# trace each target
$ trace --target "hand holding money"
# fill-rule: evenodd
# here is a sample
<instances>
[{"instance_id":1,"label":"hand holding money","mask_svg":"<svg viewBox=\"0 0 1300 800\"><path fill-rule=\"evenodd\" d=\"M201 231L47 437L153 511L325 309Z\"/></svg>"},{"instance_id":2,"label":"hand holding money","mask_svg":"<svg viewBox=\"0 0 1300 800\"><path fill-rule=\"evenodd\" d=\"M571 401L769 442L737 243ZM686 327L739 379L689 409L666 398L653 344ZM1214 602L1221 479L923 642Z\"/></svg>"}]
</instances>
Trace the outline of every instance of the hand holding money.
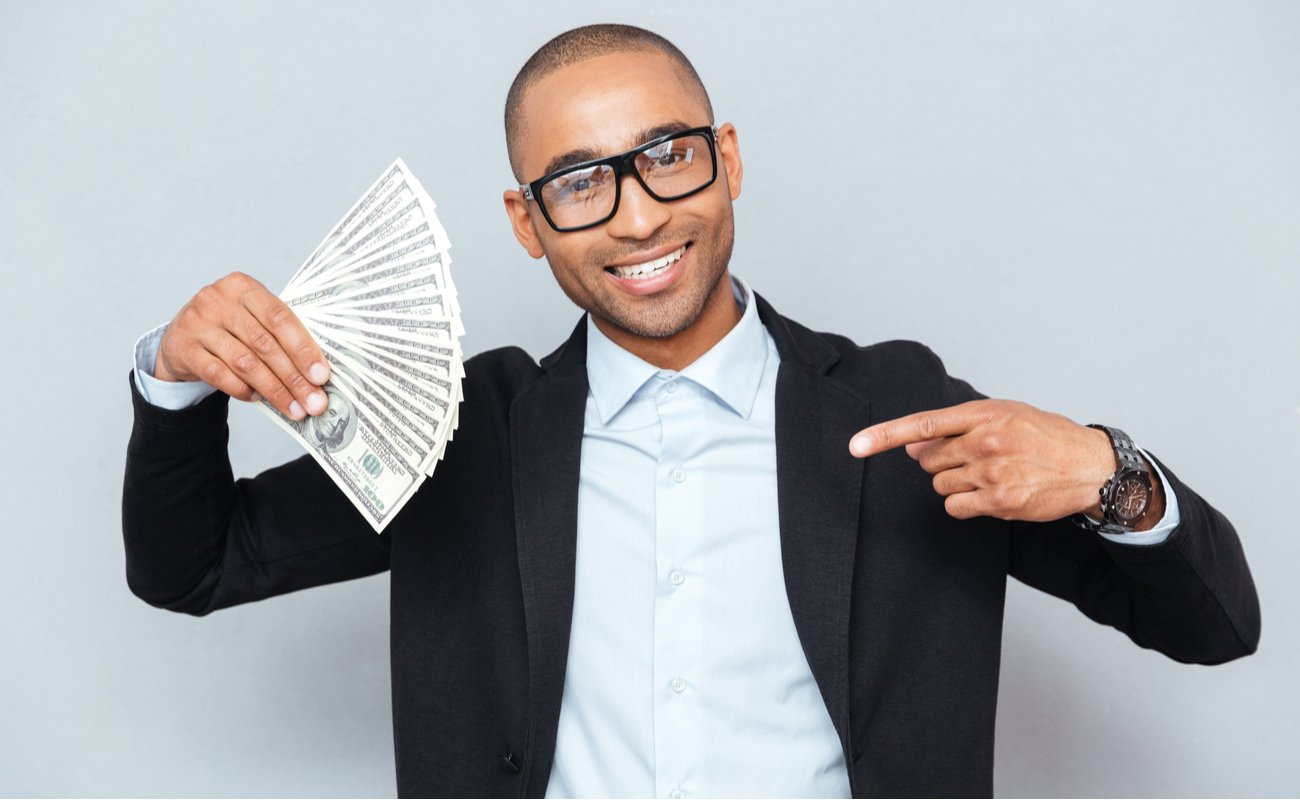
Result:
<instances>
[{"instance_id":1,"label":"hand holding money","mask_svg":"<svg viewBox=\"0 0 1300 800\"><path fill-rule=\"evenodd\" d=\"M168 326L159 348L153 377L168 381L200 380L237 399L248 401L260 396L285 415L296 420L325 411L327 395L318 387L329 379L330 372L325 357L304 326L285 303L252 278L236 271L201 290L184 306Z\"/></svg>"},{"instance_id":2,"label":"hand holding money","mask_svg":"<svg viewBox=\"0 0 1300 800\"><path fill-rule=\"evenodd\" d=\"M179 313L163 337L154 376L164 380L202 380L237 399L261 401L261 407L305 448L377 531L381 531L435 469L457 425L463 370L459 338L463 333L455 287L451 280L448 237L434 213L434 203L400 158L387 169L303 263L278 298L252 278L236 272L201 290Z\"/></svg>"}]
</instances>

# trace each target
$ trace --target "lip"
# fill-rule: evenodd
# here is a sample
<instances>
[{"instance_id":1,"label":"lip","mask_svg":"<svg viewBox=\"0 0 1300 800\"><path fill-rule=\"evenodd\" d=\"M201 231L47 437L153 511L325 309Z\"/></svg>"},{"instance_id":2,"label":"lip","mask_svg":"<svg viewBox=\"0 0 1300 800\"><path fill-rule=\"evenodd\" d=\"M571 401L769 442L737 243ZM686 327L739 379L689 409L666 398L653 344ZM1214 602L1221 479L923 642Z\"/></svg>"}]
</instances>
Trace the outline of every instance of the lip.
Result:
<instances>
[{"instance_id":1,"label":"lip","mask_svg":"<svg viewBox=\"0 0 1300 800\"><path fill-rule=\"evenodd\" d=\"M685 252L662 273L650 278L623 278L608 270L603 271L607 278L616 284L620 290L632 295L643 296L657 293L669 288L679 280L692 256L694 248L690 241L667 246L643 253L639 253L630 258L611 264L611 266L630 266L663 257L685 246Z\"/></svg>"}]
</instances>

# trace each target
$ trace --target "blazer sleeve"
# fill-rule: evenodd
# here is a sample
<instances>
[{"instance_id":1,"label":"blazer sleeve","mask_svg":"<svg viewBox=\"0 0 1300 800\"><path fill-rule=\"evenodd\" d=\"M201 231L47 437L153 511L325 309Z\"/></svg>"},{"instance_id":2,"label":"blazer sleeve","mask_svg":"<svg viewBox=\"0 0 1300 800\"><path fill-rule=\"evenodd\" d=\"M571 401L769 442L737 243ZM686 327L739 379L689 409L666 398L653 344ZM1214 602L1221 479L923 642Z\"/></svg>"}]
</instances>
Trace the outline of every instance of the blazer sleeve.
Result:
<instances>
[{"instance_id":1,"label":"blazer sleeve","mask_svg":"<svg viewBox=\"0 0 1300 800\"><path fill-rule=\"evenodd\" d=\"M248 479L234 480L228 455L227 396L218 392L190 408L172 411L149 405L131 380L135 421L127 450L122 507L127 583L133 593L154 606L195 615L308 587L375 574L389 568L389 532L378 536L309 455Z\"/></svg>"},{"instance_id":2,"label":"blazer sleeve","mask_svg":"<svg viewBox=\"0 0 1300 800\"><path fill-rule=\"evenodd\" d=\"M1181 516L1180 525L1160 544L1140 545L1117 542L1080 528L1067 519L1047 523L1011 522L1008 574L1022 582L1072 603L1093 620L1117 628L1142 647L1154 649L1175 660L1188 663L1217 664L1253 653L1258 647L1261 608L1239 537L1228 519L1178 479L1174 472L1157 459L1168 482L1164 491L1176 493ZM956 403L985 397L964 381L947 375L947 402ZM943 369L938 357L930 353L939 369Z\"/></svg>"},{"instance_id":3,"label":"blazer sleeve","mask_svg":"<svg viewBox=\"0 0 1300 800\"><path fill-rule=\"evenodd\" d=\"M1092 619L1117 628L1142 647L1156 650L1183 663L1219 664L1255 652L1260 635L1260 609L1254 584L1238 535L1227 518L1178 479L1162 461L1159 466L1168 480L1165 490L1177 494L1182 523L1159 545L1133 545L1112 541L1062 520L1050 523L1012 523L1009 573L1024 583L1071 602Z\"/></svg>"}]
</instances>

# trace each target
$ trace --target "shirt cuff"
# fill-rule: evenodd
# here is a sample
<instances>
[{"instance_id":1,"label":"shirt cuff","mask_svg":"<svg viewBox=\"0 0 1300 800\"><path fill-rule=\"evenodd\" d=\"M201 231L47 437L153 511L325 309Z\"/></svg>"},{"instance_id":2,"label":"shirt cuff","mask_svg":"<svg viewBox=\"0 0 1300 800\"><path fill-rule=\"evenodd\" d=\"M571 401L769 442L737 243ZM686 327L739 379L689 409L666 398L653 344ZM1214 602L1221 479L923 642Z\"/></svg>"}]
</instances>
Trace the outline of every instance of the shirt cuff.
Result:
<instances>
[{"instance_id":1,"label":"shirt cuff","mask_svg":"<svg viewBox=\"0 0 1300 800\"><path fill-rule=\"evenodd\" d=\"M1119 534L1099 533L1105 538L1117 543L1144 546L1162 544L1181 522L1181 518L1176 493L1172 490L1155 460L1146 451L1141 451L1152 468L1164 491L1165 503L1165 512L1159 523L1148 531Z\"/></svg>"},{"instance_id":2,"label":"shirt cuff","mask_svg":"<svg viewBox=\"0 0 1300 800\"><path fill-rule=\"evenodd\" d=\"M215 392L215 388L201 381L172 382L159 380L152 375L161 339L167 328L166 322L141 337L135 345L134 358L134 380L140 395L153 406L175 411L194 406Z\"/></svg>"}]
</instances>

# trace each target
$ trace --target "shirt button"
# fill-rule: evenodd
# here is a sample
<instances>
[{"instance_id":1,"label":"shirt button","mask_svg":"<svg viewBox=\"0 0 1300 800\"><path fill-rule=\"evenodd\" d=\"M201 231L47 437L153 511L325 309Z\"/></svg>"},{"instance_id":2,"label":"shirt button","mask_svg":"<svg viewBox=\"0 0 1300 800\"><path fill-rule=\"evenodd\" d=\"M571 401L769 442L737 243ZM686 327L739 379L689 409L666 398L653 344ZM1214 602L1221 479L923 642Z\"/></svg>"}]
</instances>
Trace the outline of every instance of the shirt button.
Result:
<instances>
[{"instance_id":1,"label":"shirt button","mask_svg":"<svg viewBox=\"0 0 1300 800\"><path fill-rule=\"evenodd\" d=\"M671 688L676 693L682 693L686 687L686 682L682 679L678 678L671 681Z\"/></svg>"},{"instance_id":2,"label":"shirt button","mask_svg":"<svg viewBox=\"0 0 1300 800\"><path fill-rule=\"evenodd\" d=\"M675 585L680 585L684 582L685 578L684 574L679 570L675 570L670 573L670 580Z\"/></svg>"},{"instance_id":3,"label":"shirt button","mask_svg":"<svg viewBox=\"0 0 1300 800\"><path fill-rule=\"evenodd\" d=\"M676 789L671 792L670 797L674 800L680 800L686 796L681 790Z\"/></svg>"},{"instance_id":4,"label":"shirt button","mask_svg":"<svg viewBox=\"0 0 1300 800\"><path fill-rule=\"evenodd\" d=\"M678 385L677 380L671 380L665 383L665 390L670 393L677 391Z\"/></svg>"},{"instance_id":5,"label":"shirt button","mask_svg":"<svg viewBox=\"0 0 1300 800\"><path fill-rule=\"evenodd\" d=\"M672 470L671 476L674 481L679 483L684 482L686 476L684 470L679 467Z\"/></svg>"}]
</instances>

